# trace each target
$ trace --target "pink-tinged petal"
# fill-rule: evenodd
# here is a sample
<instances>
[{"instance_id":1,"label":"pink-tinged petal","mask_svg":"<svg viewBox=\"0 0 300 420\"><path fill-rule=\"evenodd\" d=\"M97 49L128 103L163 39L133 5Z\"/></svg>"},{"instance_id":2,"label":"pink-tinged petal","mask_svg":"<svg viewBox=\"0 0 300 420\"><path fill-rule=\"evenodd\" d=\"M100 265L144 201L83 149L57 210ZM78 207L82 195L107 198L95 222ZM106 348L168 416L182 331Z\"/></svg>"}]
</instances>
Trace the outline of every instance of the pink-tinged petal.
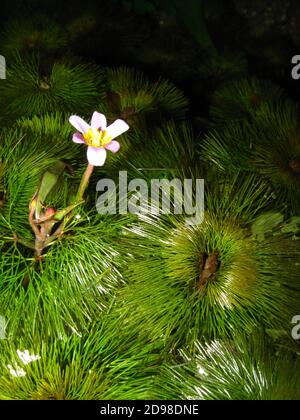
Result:
<instances>
[{"instance_id":1,"label":"pink-tinged petal","mask_svg":"<svg viewBox=\"0 0 300 420\"><path fill-rule=\"evenodd\" d=\"M104 147L114 153L117 153L119 151L120 147L120 143L117 141L114 140L112 141Z\"/></svg>"},{"instance_id":2,"label":"pink-tinged petal","mask_svg":"<svg viewBox=\"0 0 300 420\"><path fill-rule=\"evenodd\" d=\"M102 114L96 111L93 114L91 121L91 127L96 129L104 131L106 129L107 125L107 121L105 115Z\"/></svg>"},{"instance_id":3,"label":"pink-tinged petal","mask_svg":"<svg viewBox=\"0 0 300 420\"><path fill-rule=\"evenodd\" d=\"M97 148L88 146L87 155L88 161L91 165L96 166L101 166L105 163L106 157L107 154L105 149L103 148Z\"/></svg>"},{"instance_id":4,"label":"pink-tinged petal","mask_svg":"<svg viewBox=\"0 0 300 420\"><path fill-rule=\"evenodd\" d=\"M114 122L114 123L107 127L106 131L108 136L115 138L127 131L129 128L129 127L125 121L119 119Z\"/></svg>"},{"instance_id":5,"label":"pink-tinged petal","mask_svg":"<svg viewBox=\"0 0 300 420\"><path fill-rule=\"evenodd\" d=\"M90 127L88 123L87 123L81 118L78 116L74 115L69 118L69 122L81 133L83 134L87 132L88 131Z\"/></svg>"},{"instance_id":6,"label":"pink-tinged petal","mask_svg":"<svg viewBox=\"0 0 300 420\"><path fill-rule=\"evenodd\" d=\"M84 139L83 138L82 134L81 134L78 132L74 134L72 139L74 143L85 143Z\"/></svg>"}]
</instances>

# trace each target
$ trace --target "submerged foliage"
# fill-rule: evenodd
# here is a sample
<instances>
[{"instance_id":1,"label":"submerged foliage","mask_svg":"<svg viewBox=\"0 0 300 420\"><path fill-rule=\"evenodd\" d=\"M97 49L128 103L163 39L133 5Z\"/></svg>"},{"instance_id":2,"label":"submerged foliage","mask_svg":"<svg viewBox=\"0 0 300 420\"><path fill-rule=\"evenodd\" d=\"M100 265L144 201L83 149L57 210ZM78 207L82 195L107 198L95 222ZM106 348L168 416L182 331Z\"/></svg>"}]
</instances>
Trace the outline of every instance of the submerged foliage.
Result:
<instances>
[{"instance_id":1,"label":"submerged foliage","mask_svg":"<svg viewBox=\"0 0 300 420\"><path fill-rule=\"evenodd\" d=\"M27 58L17 55L7 70L7 79L5 83L0 84L0 103L3 121L8 121L25 116L42 115L49 112L60 111L66 113L74 112L80 109L83 113L91 110L103 93L103 88L101 74L100 70L94 65L90 64L71 64L67 62L56 62L46 65L41 63L38 55L34 55Z\"/></svg>"},{"instance_id":2,"label":"submerged foliage","mask_svg":"<svg viewBox=\"0 0 300 420\"><path fill-rule=\"evenodd\" d=\"M206 20L217 21L225 6L219 0L210 5L195 1L189 10L175 1L135 2L104 1L101 14L94 4L88 4L83 12L81 2L58 6L52 20L34 12L31 19L11 19L1 30L0 45L7 58L7 76L0 84L0 400L201 399L299 399L299 348L291 333L294 316L300 312L300 200L300 134L298 106L285 96L284 89L269 81L247 76L250 68L249 57L223 48L217 51L208 32ZM101 214L97 205L100 196L109 192L117 201L127 200L129 213ZM182 89L160 74L189 79L185 86L193 98L190 103ZM161 200L151 202L153 179L166 188L157 193ZM126 171L128 192L122 195L119 181L120 171ZM99 180L109 180L114 187L109 191L96 187ZM73 51L97 61L88 63L72 55ZM142 72L123 58L129 54ZM148 190L143 198L137 180ZM138 18L131 19L130 10L139 10ZM191 192L185 189L189 182L198 187ZM114 63L106 60L110 53L116 56ZM144 23L149 14L151 21L150 28ZM151 78L145 68L154 70ZM65 6L68 13L59 17ZM103 157L95 162L95 153Z\"/></svg>"},{"instance_id":3,"label":"submerged foliage","mask_svg":"<svg viewBox=\"0 0 300 420\"><path fill-rule=\"evenodd\" d=\"M137 328L147 329L150 337L154 340L164 335L167 344L173 343L187 345L204 337L210 338L231 337L236 331L241 329L249 333L261 324L276 330L285 330L292 317L299 309L298 295L294 293L300 286L297 276L300 254L299 241L293 240L293 236L282 233L278 226L276 234L265 232L264 242L254 233L251 227L255 224L260 211L268 202L270 197L264 185L246 178L242 184L238 175L232 185L225 181L207 193L205 198L206 206L204 219L201 223L190 226L186 223L188 219L174 216L156 217L149 214L141 215L139 223L128 229L130 235L125 239L126 246L132 246L132 252L135 257L125 273L128 284L120 294L118 308L119 313L124 322Z\"/></svg>"},{"instance_id":4,"label":"submerged foliage","mask_svg":"<svg viewBox=\"0 0 300 420\"><path fill-rule=\"evenodd\" d=\"M10 340L0 342L1 365L0 388L0 398L6 400L81 400L146 399L151 397L152 376L156 373L160 357L160 343L150 344L144 339L136 340L135 336L129 332L123 333L116 339L112 321L108 324L104 317L102 324L94 323L89 326L89 331L81 336L73 335L68 338L61 337L57 339L48 334L47 324L32 336L28 327L24 331L22 337L15 337ZM31 362L24 361L24 356L27 352L38 359Z\"/></svg>"},{"instance_id":5,"label":"submerged foliage","mask_svg":"<svg viewBox=\"0 0 300 420\"><path fill-rule=\"evenodd\" d=\"M217 340L207 343L196 342L193 354L184 350L178 351L173 361L162 368L162 373L157 382L158 393L161 397L169 399L230 400L299 400L299 357L294 357L292 353L282 349L270 353L268 340L254 334L250 336L235 335L234 340L221 341Z\"/></svg>"},{"instance_id":6,"label":"submerged foliage","mask_svg":"<svg viewBox=\"0 0 300 420\"><path fill-rule=\"evenodd\" d=\"M282 100L276 103L261 105L259 110L255 114L255 119L250 122L231 122L221 129L215 130L208 134L202 145L202 159L212 161L225 171L235 172L241 170L248 172L255 172L258 176L266 179L272 187L279 206L284 206L295 215L300 209L300 132L298 107L292 102L287 100Z\"/></svg>"},{"instance_id":7,"label":"submerged foliage","mask_svg":"<svg viewBox=\"0 0 300 420\"><path fill-rule=\"evenodd\" d=\"M121 67L116 69L104 68L104 75L106 86L106 100L99 104L101 110L106 114L107 110L112 117L119 116L135 124L141 124L145 117L149 118L154 115L160 116L165 119L172 118L176 118L183 119L187 110L188 102L183 93L168 80L161 79L155 82L151 82L143 73L132 68Z\"/></svg>"},{"instance_id":8,"label":"submerged foliage","mask_svg":"<svg viewBox=\"0 0 300 420\"><path fill-rule=\"evenodd\" d=\"M268 81L263 81L253 78L249 80L245 79L231 82L226 85L221 87L214 92L211 102L211 117L218 122L223 123L248 119L250 119L258 114L262 105L273 103L279 99L280 99L283 94L283 89Z\"/></svg>"}]
</instances>

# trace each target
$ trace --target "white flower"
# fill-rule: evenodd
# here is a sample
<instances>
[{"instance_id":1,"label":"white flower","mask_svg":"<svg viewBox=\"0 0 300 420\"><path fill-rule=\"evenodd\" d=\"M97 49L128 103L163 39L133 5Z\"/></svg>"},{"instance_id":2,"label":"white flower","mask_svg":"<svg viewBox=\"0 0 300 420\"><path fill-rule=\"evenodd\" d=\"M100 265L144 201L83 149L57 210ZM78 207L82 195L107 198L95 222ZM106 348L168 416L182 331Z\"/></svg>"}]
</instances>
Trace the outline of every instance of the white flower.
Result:
<instances>
[{"instance_id":1,"label":"white flower","mask_svg":"<svg viewBox=\"0 0 300 420\"><path fill-rule=\"evenodd\" d=\"M77 115L73 115L69 118L69 122L78 130L73 136L73 142L78 143L84 143L88 146L87 153L88 163L94 166L102 166L105 162L108 150L116 154L120 148L119 142L114 140L117 137L127 131L129 127L125 121L118 119L113 123L107 127L107 121L105 116L99 112L95 111L92 116L90 125Z\"/></svg>"},{"instance_id":2,"label":"white flower","mask_svg":"<svg viewBox=\"0 0 300 420\"><path fill-rule=\"evenodd\" d=\"M20 367L17 365L16 364L14 368L12 365L7 365L8 369L10 370L10 374L14 377L22 377L26 376L26 372Z\"/></svg>"},{"instance_id":3,"label":"white flower","mask_svg":"<svg viewBox=\"0 0 300 420\"><path fill-rule=\"evenodd\" d=\"M17 350L17 353L19 358L22 362L22 363L26 365L32 362L40 359L40 356L36 355L30 355L28 350L24 350L24 351Z\"/></svg>"}]
</instances>

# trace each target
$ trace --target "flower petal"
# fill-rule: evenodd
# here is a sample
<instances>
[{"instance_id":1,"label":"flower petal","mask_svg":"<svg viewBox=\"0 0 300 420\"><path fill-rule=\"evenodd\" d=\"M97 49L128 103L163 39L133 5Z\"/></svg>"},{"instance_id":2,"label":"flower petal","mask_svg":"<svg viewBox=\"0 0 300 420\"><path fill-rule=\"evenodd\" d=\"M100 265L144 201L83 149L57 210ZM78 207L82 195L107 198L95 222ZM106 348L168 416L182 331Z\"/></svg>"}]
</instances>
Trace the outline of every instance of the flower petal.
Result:
<instances>
[{"instance_id":1,"label":"flower petal","mask_svg":"<svg viewBox=\"0 0 300 420\"><path fill-rule=\"evenodd\" d=\"M74 134L72 139L74 143L85 143L84 139L83 138L82 134L81 134L78 132Z\"/></svg>"},{"instance_id":2,"label":"flower petal","mask_svg":"<svg viewBox=\"0 0 300 420\"><path fill-rule=\"evenodd\" d=\"M105 115L102 114L96 111L95 111L92 116L91 123L91 127L96 129L104 131L106 129L107 125L107 121Z\"/></svg>"},{"instance_id":3,"label":"flower petal","mask_svg":"<svg viewBox=\"0 0 300 420\"><path fill-rule=\"evenodd\" d=\"M90 164L94 166L101 166L105 163L106 157L107 154L105 149L103 148L97 148L89 146L87 152L87 157Z\"/></svg>"},{"instance_id":4,"label":"flower petal","mask_svg":"<svg viewBox=\"0 0 300 420\"><path fill-rule=\"evenodd\" d=\"M118 152L120 148L120 143L117 141L114 140L112 141L104 147L114 153Z\"/></svg>"},{"instance_id":5,"label":"flower petal","mask_svg":"<svg viewBox=\"0 0 300 420\"><path fill-rule=\"evenodd\" d=\"M69 118L69 122L81 133L83 134L87 132L90 127L88 123L87 123L81 118L78 116L74 115Z\"/></svg>"},{"instance_id":6,"label":"flower petal","mask_svg":"<svg viewBox=\"0 0 300 420\"><path fill-rule=\"evenodd\" d=\"M108 136L115 138L125 132L129 129L129 127L126 122L120 119L119 119L114 122L114 123L107 127L106 131Z\"/></svg>"}]
</instances>

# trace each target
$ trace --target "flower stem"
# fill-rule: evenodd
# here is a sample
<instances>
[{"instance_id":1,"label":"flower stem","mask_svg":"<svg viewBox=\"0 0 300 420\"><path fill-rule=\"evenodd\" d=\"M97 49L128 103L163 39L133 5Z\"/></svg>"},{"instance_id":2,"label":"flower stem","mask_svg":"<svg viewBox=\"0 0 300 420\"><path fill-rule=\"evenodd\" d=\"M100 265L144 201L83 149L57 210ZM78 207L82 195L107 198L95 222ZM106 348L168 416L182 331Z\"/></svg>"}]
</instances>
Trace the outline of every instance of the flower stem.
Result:
<instances>
[{"instance_id":1,"label":"flower stem","mask_svg":"<svg viewBox=\"0 0 300 420\"><path fill-rule=\"evenodd\" d=\"M79 202L83 200L83 196L85 191L87 187L91 176L94 169L94 166L90 164L89 163L82 177L81 181L77 194L76 198L76 202Z\"/></svg>"}]
</instances>

